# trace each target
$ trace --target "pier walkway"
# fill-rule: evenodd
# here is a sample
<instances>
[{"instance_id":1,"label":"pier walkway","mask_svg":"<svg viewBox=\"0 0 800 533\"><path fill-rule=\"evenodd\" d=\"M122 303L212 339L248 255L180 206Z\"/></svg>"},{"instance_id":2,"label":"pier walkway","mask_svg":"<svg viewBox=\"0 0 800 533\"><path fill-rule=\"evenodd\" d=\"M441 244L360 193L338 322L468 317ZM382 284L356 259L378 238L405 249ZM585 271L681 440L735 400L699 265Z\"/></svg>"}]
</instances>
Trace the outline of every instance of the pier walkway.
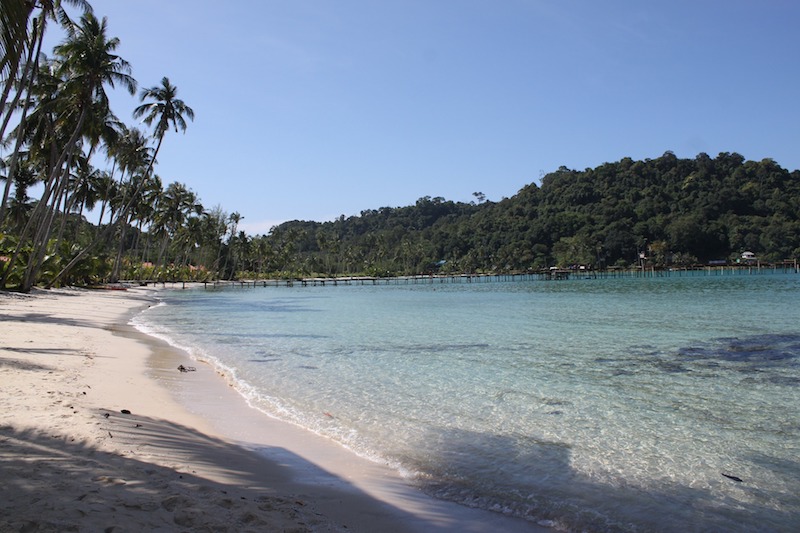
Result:
<instances>
[{"instance_id":1,"label":"pier walkway","mask_svg":"<svg viewBox=\"0 0 800 533\"><path fill-rule=\"evenodd\" d=\"M201 284L206 288L237 287L241 288L270 287L296 287L371 285L405 285L534 281L563 281L573 279L645 278L698 276L758 275L784 273L800 273L798 263L794 261L771 265L749 266L714 266L687 268L659 269L607 269L603 270L553 269L521 273L495 274L439 274L387 277L356 276L242 280L222 280L202 282L147 282L156 284L171 285L192 283Z\"/></svg>"}]
</instances>

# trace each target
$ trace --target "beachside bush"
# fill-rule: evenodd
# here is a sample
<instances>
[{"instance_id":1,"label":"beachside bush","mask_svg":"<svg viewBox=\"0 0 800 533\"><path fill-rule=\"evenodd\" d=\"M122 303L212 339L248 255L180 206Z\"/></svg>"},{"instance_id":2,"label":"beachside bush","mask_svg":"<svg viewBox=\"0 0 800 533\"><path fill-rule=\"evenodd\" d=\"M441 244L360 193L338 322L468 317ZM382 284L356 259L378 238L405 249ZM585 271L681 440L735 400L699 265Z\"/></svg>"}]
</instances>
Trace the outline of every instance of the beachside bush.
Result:
<instances>
[{"instance_id":1,"label":"beachside bush","mask_svg":"<svg viewBox=\"0 0 800 533\"><path fill-rule=\"evenodd\" d=\"M0 234L0 273L0 277L5 277L5 285L9 288L15 288L20 286L24 274L25 268L30 252L30 247L23 247L20 251L16 262L12 264L11 260L17 248L18 240L15 236L6 234Z\"/></svg>"},{"instance_id":2,"label":"beachside bush","mask_svg":"<svg viewBox=\"0 0 800 533\"><path fill-rule=\"evenodd\" d=\"M108 282L113 268L113 261L106 255L92 255L79 262L71 272L62 281L62 285L96 286Z\"/></svg>"}]
</instances>

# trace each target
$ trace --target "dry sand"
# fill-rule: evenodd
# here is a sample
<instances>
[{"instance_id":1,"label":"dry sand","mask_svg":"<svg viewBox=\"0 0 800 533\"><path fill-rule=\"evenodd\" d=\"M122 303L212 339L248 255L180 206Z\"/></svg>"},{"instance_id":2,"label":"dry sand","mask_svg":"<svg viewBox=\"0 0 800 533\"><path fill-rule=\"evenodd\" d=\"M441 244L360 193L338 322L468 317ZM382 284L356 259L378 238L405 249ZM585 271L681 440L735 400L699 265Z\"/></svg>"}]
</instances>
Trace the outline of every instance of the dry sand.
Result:
<instances>
[{"instance_id":1,"label":"dry sand","mask_svg":"<svg viewBox=\"0 0 800 533\"><path fill-rule=\"evenodd\" d=\"M152 289L138 288L125 291L67 289L36 292L30 295L0 293L0 532L247 531L398 531L546 531L528 522L428 498L403 482L396 473L380 465L359 458L334 443L250 409L210 367L193 362L185 355L133 330L127 323L132 314L152 303ZM177 364L196 365L197 372L179 373Z\"/></svg>"}]
</instances>

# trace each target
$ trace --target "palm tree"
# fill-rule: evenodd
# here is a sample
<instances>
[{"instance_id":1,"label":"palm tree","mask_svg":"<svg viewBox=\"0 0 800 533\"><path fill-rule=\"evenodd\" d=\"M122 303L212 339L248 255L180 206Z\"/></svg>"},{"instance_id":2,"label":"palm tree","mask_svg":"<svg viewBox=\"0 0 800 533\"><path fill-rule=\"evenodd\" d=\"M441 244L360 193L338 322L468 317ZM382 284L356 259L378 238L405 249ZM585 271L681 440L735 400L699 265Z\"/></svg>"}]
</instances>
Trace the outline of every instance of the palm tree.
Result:
<instances>
[{"instance_id":1,"label":"palm tree","mask_svg":"<svg viewBox=\"0 0 800 533\"><path fill-rule=\"evenodd\" d=\"M151 239L151 232L144 233L144 226L151 228L154 222L157 211L164 192L161 178L155 174L151 179L147 180L139 195L139 200L134 207L132 211L133 212L132 219L137 221L137 230L136 240L133 247L133 251L137 253L139 246L139 241L142 235L145 234L145 239L144 248L141 254L141 262L145 261L148 253Z\"/></svg>"},{"instance_id":2,"label":"palm tree","mask_svg":"<svg viewBox=\"0 0 800 533\"><path fill-rule=\"evenodd\" d=\"M45 58L43 64L37 69L38 81L36 85L29 90L19 123L10 136L15 143L12 153L8 159L8 174L12 179L6 183L0 205L0 226L4 221L6 205L10 194L10 185L19 166L23 150L23 146L27 145L28 150L34 158L40 154L39 149L47 146L54 151L58 145L54 140L55 134L54 130L55 114L52 102L56 99L61 81L54 73L54 63ZM7 120L17 110L17 99L8 108ZM35 106L29 117L28 113L31 102ZM4 131L4 127L0 127L0 134Z\"/></svg>"},{"instance_id":3,"label":"palm tree","mask_svg":"<svg viewBox=\"0 0 800 533\"><path fill-rule=\"evenodd\" d=\"M80 219L83 215L84 209L93 210L97 202L100 198L100 190L99 192L100 181L103 173L99 170L91 166L87 161L86 166L81 168L81 172L77 176L78 179L72 192L73 204L77 203L77 214Z\"/></svg>"},{"instance_id":4,"label":"palm tree","mask_svg":"<svg viewBox=\"0 0 800 533\"><path fill-rule=\"evenodd\" d=\"M96 149L102 144L106 146L114 145L127 129L123 123L118 119L107 105L101 106L93 106L92 112L86 119L83 130L83 137L89 144L89 149L87 153L87 159L91 159Z\"/></svg>"},{"instance_id":5,"label":"palm tree","mask_svg":"<svg viewBox=\"0 0 800 533\"><path fill-rule=\"evenodd\" d=\"M107 38L107 21L105 17L100 21L90 13L86 13L81 18L80 24L72 24L67 27L69 38L53 50L60 59L59 69L66 81L64 87L65 101L73 105L72 111L77 114L73 136L75 140L86 131L82 126L91 112L99 116L107 116L108 100L104 86L108 83L112 88L119 84L131 94L135 93L137 82L130 76L131 66L123 59L113 53L120 44L119 38Z\"/></svg>"},{"instance_id":6,"label":"palm tree","mask_svg":"<svg viewBox=\"0 0 800 533\"><path fill-rule=\"evenodd\" d=\"M229 262L232 257L234 258L233 274L235 274L235 258L233 254L234 241L238 227L239 222L244 218L239 212L234 212L229 215L227 223L227 231L229 234L227 252L223 265L222 270L223 275L227 275Z\"/></svg>"},{"instance_id":7,"label":"palm tree","mask_svg":"<svg viewBox=\"0 0 800 533\"><path fill-rule=\"evenodd\" d=\"M100 213L98 219L98 227L102 227L102 223L106 209L109 204L118 192L117 184L113 179L109 173L102 170L97 178L97 183L96 187L98 199L101 203Z\"/></svg>"},{"instance_id":8,"label":"palm tree","mask_svg":"<svg viewBox=\"0 0 800 533\"><path fill-rule=\"evenodd\" d=\"M155 101L138 106L132 115L136 118L144 117L143 121L149 125L156 121L154 136L158 139L155 150L137 186L130 188L130 198L123 202L118 221L120 227L121 239L124 234L124 229L129 212L134 206L141 190L147 184L166 132L172 123L177 133L179 126L184 132L187 126L184 115L194 120L194 111L181 100L176 98L177 88L171 84L165 76L162 80L162 85L142 90L140 97L141 102L149 98ZM121 256L120 250L111 279L115 279L119 273ZM123 160L123 164L128 164L127 160ZM132 155L128 153L124 155Z\"/></svg>"},{"instance_id":9,"label":"palm tree","mask_svg":"<svg viewBox=\"0 0 800 533\"><path fill-rule=\"evenodd\" d=\"M152 149L147 146L147 140L142 131L137 128L132 128L122 125L121 131L115 141L106 144L106 149L107 153L113 160L114 166L119 168L121 172L120 182L123 180L126 173L130 176L136 174L143 174L145 169L149 166L152 159Z\"/></svg>"},{"instance_id":10,"label":"palm tree","mask_svg":"<svg viewBox=\"0 0 800 533\"><path fill-rule=\"evenodd\" d=\"M0 75L5 76L5 82L1 109L3 108L11 87L17 79L18 70L22 63L25 52L40 48L48 19L57 19L64 23L68 22L69 18L63 8L61 0L4 0L0 5ZM85 12L91 12L91 7L86 0L67 0L65 2L81 8ZM36 9L40 9L38 17L30 18Z\"/></svg>"},{"instance_id":11,"label":"palm tree","mask_svg":"<svg viewBox=\"0 0 800 533\"><path fill-rule=\"evenodd\" d=\"M25 225L32 209L30 202L31 198L27 195L28 188L34 185L38 180L38 175L30 164L23 164L14 175L13 181L14 189L14 195L10 198L7 223L9 228L19 230ZM0 179L12 180L6 176L0 176ZM2 166L6 166L3 161Z\"/></svg>"},{"instance_id":12,"label":"palm tree","mask_svg":"<svg viewBox=\"0 0 800 533\"><path fill-rule=\"evenodd\" d=\"M22 54L21 50L27 40L27 26L28 18L33 7L27 0L5 0L0 6L0 49L0 74L6 74L18 63Z\"/></svg>"},{"instance_id":13,"label":"palm tree","mask_svg":"<svg viewBox=\"0 0 800 533\"><path fill-rule=\"evenodd\" d=\"M103 86L120 84L131 93L135 93L136 83L129 73L130 67L127 62L113 53L119 45L119 38L107 38L107 19L100 21L90 13L85 13L78 24L72 24L67 27L68 39L54 50L60 60L57 72L64 81L58 101L60 111L56 130L71 131L45 183L45 192L36 209L44 209L48 205L50 193L57 199L66 185L64 165L71 159L78 146L78 141L83 133L85 121L98 108L108 108L108 99ZM21 291L28 291L32 287L42 263L50 233L53 213L45 213L33 242L34 250L21 286Z\"/></svg>"},{"instance_id":14,"label":"palm tree","mask_svg":"<svg viewBox=\"0 0 800 533\"><path fill-rule=\"evenodd\" d=\"M204 213L204 241L213 247L212 253L214 258L213 261L209 261L211 265L209 269L218 275L221 271L220 266L223 258L224 238L228 232L228 215L219 205Z\"/></svg>"},{"instance_id":15,"label":"palm tree","mask_svg":"<svg viewBox=\"0 0 800 533\"><path fill-rule=\"evenodd\" d=\"M30 45L28 27L28 21L34 5L25 0L4 0L0 5L0 75L5 79L2 95L0 99L0 110L4 110L2 127L0 127L0 140L3 139L5 128L12 115L11 109L6 110L6 103L9 95L17 79L18 70L23 61L26 47L30 49L28 56L28 62L33 56L34 47ZM19 98L15 98L15 102L9 107L14 108ZM17 91L17 96L21 96L22 91ZM34 30L38 29L34 25Z\"/></svg>"},{"instance_id":16,"label":"palm tree","mask_svg":"<svg viewBox=\"0 0 800 533\"><path fill-rule=\"evenodd\" d=\"M153 159L151 154L152 149L147 146L147 140L144 134L137 128L128 128L123 126L122 133L115 143L107 145L107 151L113 158L115 166L119 167L121 173L120 180L122 194L117 200L119 204L118 216L116 220L119 235L118 248L111 276L111 281L116 281L119 276L126 233L128 227L134 217L139 217L141 228L144 194L152 184L153 180L148 180L144 169L149 168ZM156 188L157 194L161 194L161 183L158 179ZM129 177L127 183L123 181L127 172Z\"/></svg>"},{"instance_id":17,"label":"palm tree","mask_svg":"<svg viewBox=\"0 0 800 533\"><path fill-rule=\"evenodd\" d=\"M91 181L94 170L89 163L89 158L79 153L74 162L73 167L69 173L67 178L69 181L63 193L61 201L63 205L61 212L61 223L56 241L59 245L62 240L67 221L73 212L76 203L81 202L81 214L83 209L83 204L81 198L87 199L90 203L94 203L93 193ZM57 243L56 249L60 248Z\"/></svg>"},{"instance_id":18,"label":"palm tree","mask_svg":"<svg viewBox=\"0 0 800 533\"><path fill-rule=\"evenodd\" d=\"M6 128L17 111L21 97L26 96L19 119L20 125L24 124L29 106L39 65L39 60L48 19L58 19L63 26L72 23L62 6L62 0L40 0L36 2L29 0L4 0L0 5L0 57L0 74L7 74L0 99L0 109L4 113L0 127L0 141L4 139ZM91 7L86 0L65 0L66 2L81 8L86 12L91 12ZM16 85L17 89L10 105L6 105L11 91ZM2 220L2 213L7 197L7 193L0 208L0 223ZM15 159L20 148L19 141L12 154ZM31 16L37 8L40 15L31 20ZM23 66L22 73L19 72L19 66Z\"/></svg>"},{"instance_id":19,"label":"palm tree","mask_svg":"<svg viewBox=\"0 0 800 533\"><path fill-rule=\"evenodd\" d=\"M122 257L126 242L127 229L136 221L138 230L135 237L131 252L135 253L144 224L149 224L155 217L156 209L160 202L163 195L161 179L156 174L152 179L146 180L143 174L137 174L121 187L123 193L120 200L123 206L130 203L130 208L118 218L119 234L117 253L111 275L111 282L118 281L122 263Z\"/></svg>"},{"instance_id":20,"label":"palm tree","mask_svg":"<svg viewBox=\"0 0 800 533\"><path fill-rule=\"evenodd\" d=\"M175 182L169 185L162 196L154 217L157 232L163 237L158 259L158 264L166 264L166 249L170 239L174 237L192 214L199 215L203 210L197 199L197 195L181 183Z\"/></svg>"},{"instance_id":21,"label":"palm tree","mask_svg":"<svg viewBox=\"0 0 800 533\"><path fill-rule=\"evenodd\" d=\"M170 128L171 124L177 133L179 129L185 132L187 125L183 115L194 121L194 111L181 100L177 98L177 87L173 86L167 77L162 77L161 86L155 86L141 91L140 99L143 103L147 99L152 99L152 102L145 103L135 108L133 114L134 118L142 118L145 123L149 125L156 123L154 135L157 140L156 148L149 169L144 175L148 175L158 155L165 134Z\"/></svg>"},{"instance_id":22,"label":"palm tree","mask_svg":"<svg viewBox=\"0 0 800 533\"><path fill-rule=\"evenodd\" d=\"M190 266L192 259L193 252L200 247L204 240L205 222L204 217L198 216L189 216L186 220L177 233L176 239L178 248L182 256L179 259L179 265L183 267Z\"/></svg>"}]
</instances>

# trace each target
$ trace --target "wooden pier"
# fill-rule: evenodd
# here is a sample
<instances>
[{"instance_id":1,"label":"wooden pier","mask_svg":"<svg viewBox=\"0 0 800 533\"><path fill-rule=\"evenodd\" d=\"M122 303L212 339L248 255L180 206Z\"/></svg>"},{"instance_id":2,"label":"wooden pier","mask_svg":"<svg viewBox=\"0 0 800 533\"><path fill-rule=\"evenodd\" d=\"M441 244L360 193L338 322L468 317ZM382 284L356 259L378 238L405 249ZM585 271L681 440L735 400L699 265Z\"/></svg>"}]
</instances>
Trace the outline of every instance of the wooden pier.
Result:
<instances>
[{"instance_id":1,"label":"wooden pier","mask_svg":"<svg viewBox=\"0 0 800 533\"><path fill-rule=\"evenodd\" d=\"M404 285L459 283L482 283L500 281L516 281L540 279L538 273L526 273L524 274L500 274L496 275L482 274L434 275L401 276L391 277L352 276L340 277L320 277L302 278L223 281L202 282L206 288L237 287L241 288L250 287L287 287L300 286L304 287L331 286L374 285Z\"/></svg>"},{"instance_id":2,"label":"wooden pier","mask_svg":"<svg viewBox=\"0 0 800 533\"><path fill-rule=\"evenodd\" d=\"M638 278L683 277L742 275L756 275L786 273L800 273L797 261L788 261L782 263L766 265L701 266L686 268L657 269L653 268L589 270L581 269L550 269L538 271L502 274L440 274L386 277L359 276L319 277L276 279L238 280L195 282L156 282L173 285L180 284L185 288L187 283L202 284L206 289L222 288L311 287L367 285L417 285L535 281L555 281Z\"/></svg>"}]
</instances>

